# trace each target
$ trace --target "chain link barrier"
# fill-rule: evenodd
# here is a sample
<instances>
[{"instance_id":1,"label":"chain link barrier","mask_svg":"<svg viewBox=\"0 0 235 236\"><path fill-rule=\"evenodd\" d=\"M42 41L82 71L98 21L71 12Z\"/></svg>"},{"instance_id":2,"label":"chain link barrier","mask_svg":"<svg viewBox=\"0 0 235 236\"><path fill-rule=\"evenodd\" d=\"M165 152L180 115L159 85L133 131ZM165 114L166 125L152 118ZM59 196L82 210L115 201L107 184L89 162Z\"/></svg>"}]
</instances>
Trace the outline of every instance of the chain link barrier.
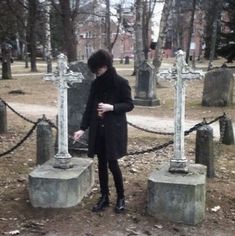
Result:
<instances>
[{"instance_id":1,"label":"chain link barrier","mask_svg":"<svg viewBox=\"0 0 235 236\"><path fill-rule=\"evenodd\" d=\"M0 157L4 156L10 153L22 145L31 135L36 128L38 123L40 122L40 118L37 122L35 122L33 126L23 138L14 146L8 150L0 154Z\"/></svg>"},{"instance_id":2,"label":"chain link barrier","mask_svg":"<svg viewBox=\"0 0 235 236\"><path fill-rule=\"evenodd\" d=\"M128 122L127 123L127 124L139 130L150 133L161 135L168 135L166 136L170 135L174 135L174 133L172 132L162 132L149 130L145 128L143 128L133 124L134 123Z\"/></svg>"},{"instance_id":3,"label":"chain link barrier","mask_svg":"<svg viewBox=\"0 0 235 236\"><path fill-rule=\"evenodd\" d=\"M4 102L5 107L6 106L13 112L20 117L26 121L30 123L35 124L36 122L29 119L19 113L8 104L1 98L0 99L3 104Z\"/></svg>"},{"instance_id":4,"label":"chain link barrier","mask_svg":"<svg viewBox=\"0 0 235 236\"><path fill-rule=\"evenodd\" d=\"M50 120L45 118L44 116L36 122L33 121L25 117L19 113L5 102L4 100L0 98L1 101L11 110L20 117L26 121L34 124L33 126L25 136L24 138L20 140L17 144L7 151L0 153L0 157L1 157L10 153L16 149L28 139L36 128L39 122L43 120L44 121L48 122L49 125L53 128L58 129L58 127ZM174 142L175 141L171 140L163 144L150 148L143 150L132 152L128 152L125 156L137 155L141 154L154 152L158 150L162 149L174 143ZM188 135L192 132L197 130L204 125L209 125L217 121L226 117L226 116L225 112L222 116L217 117L208 123L205 118L203 118L203 122L199 123L198 123L188 130L184 132L184 136ZM174 133L170 132L161 132L149 130L138 126L130 122L127 122L129 125L135 128L145 132L161 135L174 135ZM224 131L225 127L220 130L224 130L219 134L224 133ZM221 143L224 136L220 136ZM69 134L69 138L74 140L72 136L70 135Z\"/></svg>"}]
</instances>

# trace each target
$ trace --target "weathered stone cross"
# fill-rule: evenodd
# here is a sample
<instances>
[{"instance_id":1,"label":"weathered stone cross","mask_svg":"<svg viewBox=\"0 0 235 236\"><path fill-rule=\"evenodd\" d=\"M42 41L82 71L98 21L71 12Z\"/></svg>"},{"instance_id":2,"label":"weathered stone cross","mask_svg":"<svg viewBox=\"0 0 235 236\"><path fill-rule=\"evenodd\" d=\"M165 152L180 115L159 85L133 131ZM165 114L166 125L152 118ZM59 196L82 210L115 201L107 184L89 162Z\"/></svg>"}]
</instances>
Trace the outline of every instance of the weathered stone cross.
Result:
<instances>
[{"instance_id":1,"label":"weathered stone cross","mask_svg":"<svg viewBox=\"0 0 235 236\"><path fill-rule=\"evenodd\" d=\"M84 78L82 74L76 72L68 71L67 57L63 54L59 54L57 61L57 71L51 74L46 74L44 77L45 80L50 80L55 82L58 88L58 145L58 152L55 156L54 168L59 168L66 169L72 167L71 160L71 156L68 151L68 114L67 93L67 89L69 86L69 82L70 84L77 83L81 83Z\"/></svg>"},{"instance_id":2,"label":"weathered stone cross","mask_svg":"<svg viewBox=\"0 0 235 236\"><path fill-rule=\"evenodd\" d=\"M176 51L176 64L174 68L170 71L163 71L158 74L158 77L161 79L176 80L175 92L176 98L174 106L175 119L174 120L174 156L171 158L169 172L177 172L188 173L188 164L184 154L184 136L185 114L185 80L201 79L203 76L203 71L192 71L188 66L185 60L185 53L181 50Z\"/></svg>"}]
</instances>

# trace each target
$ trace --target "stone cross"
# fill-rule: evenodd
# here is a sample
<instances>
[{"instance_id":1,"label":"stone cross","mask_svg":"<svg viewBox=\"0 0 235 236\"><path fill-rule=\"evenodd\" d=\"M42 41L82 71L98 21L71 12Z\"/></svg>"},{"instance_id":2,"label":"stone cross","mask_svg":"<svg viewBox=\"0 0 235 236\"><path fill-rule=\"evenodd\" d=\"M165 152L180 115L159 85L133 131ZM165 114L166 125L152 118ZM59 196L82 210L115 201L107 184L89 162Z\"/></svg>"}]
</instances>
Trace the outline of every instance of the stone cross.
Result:
<instances>
[{"instance_id":1,"label":"stone cross","mask_svg":"<svg viewBox=\"0 0 235 236\"><path fill-rule=\"evenodd\" d=\"M51 74L46 74L44 77L45 80L50 80L56 83L58 90L58 152L55 156L54 168L59 168L66 169L72 167L71 160L71 156L68 151L68 113L67 94L67 90L70 84L77 83L81 83L84 78L82 74L77 72L77 73L68 70L67 57L63 54L59 54L57 62L57 71Z\"/></svg>"},{"instance_id":2,"label":"stone cross","mask_svg":"<svg viewBox=\"0 0 235 236\"><path fill-rule=\"evenodd\" d=\"M188 165L187 160L184 155L184 136L185 114L185 80L201 79L203 76L203 71L194 71L190 69L186 63L185 58L185 53L181 50L176 51L176 60L175 67L169 71L163 71L158 74L159 78L162 79L175 80L175 95L176 97L174 107L175 118L174 121L174 156L171 158L169 172L177 172L188 173Z\"/></svg>"}]
</instances>

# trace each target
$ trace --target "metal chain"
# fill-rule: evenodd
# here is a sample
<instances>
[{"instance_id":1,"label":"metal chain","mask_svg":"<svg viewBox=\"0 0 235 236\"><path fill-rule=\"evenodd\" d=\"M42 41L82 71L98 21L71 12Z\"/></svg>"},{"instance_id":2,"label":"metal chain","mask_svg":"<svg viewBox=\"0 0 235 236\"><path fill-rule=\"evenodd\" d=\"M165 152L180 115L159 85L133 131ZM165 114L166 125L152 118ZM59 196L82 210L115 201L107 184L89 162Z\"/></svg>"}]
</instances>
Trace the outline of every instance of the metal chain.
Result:
<instances>
[{"instance_id":1,"label":"metal chain","mask_svg":"<svg viewBox=\"0 0 235 236\"><path fill-rule=\"evenodd\" d=\"M20 117L26 121L30 123L35 124L36 122L29 119L25 117L19 113L8 104L1 98L0 99L11 111L12 111Z\"/></svg>"},{"instance_id":2,"label":"metal chain","mask_svg":"<svg viewBox=\"0 0 235 236\"><path fill-rule=\"evenodd\" d=\"M1 157L10 153L16 149L27 140L36 128L38 123L40 122L40 118L33 126L25 136L25 137L20 140L17 144L10 149L0 154L0 158Z\"/></svg>"},{"instance_id":3,"label":"metal chain","mask_svg":"<svg viewBox=\"0 0 235 236\"><path fill-rule=\"evenodd\" d=\"M150 153L161 149L166 147L174 143L174 142L175 141L171 140L166 143L162 144L158 146L156 146L152 148L147 149L139 151L131 152L129 152L125 155L128 156L133 155L137 155L146 153Z\"/></svg>"},{"instance_id":4,"label":"metal chain","mask_svg":"<svg viewBox=\"0 0 235 236\"><path fill-rule=\"evenodd\" d=\"M141 154L148 153L159 150L168 146L171 144L175 143L173 142L175 141L172 140L168 141L168 142L158 146L144 150L133 152L129 152L125 155L127 156L132 155L136 155ZM205 118L204 121L200 123L198 123L188 130L184 132L184 136L186 136L190 134L192 132L197 130L204 125L205 125ZM206 121L206 124L211 124L222 118L224 118L225 114L223 115L218 117L207 123Z\"/></svg>"},{"instance_id":5,"label":"metal chain","mask_svg":"<svg viewBox=\"0 0 235 236\"><path fill-rule=\"evenodd\" d=\"M20 146L32 133L37 126L38 123L42 120L46 121L52 127L56 129L58 129L58 128L51 120L47 119L44 117L36 122L33 121L23 116L16 111L3 100L0 98L1 101L10 109L19 116L25 120L29 122L34 124L34 125L23 139L13 147L9 150L5 152L0 154L0 157L5 155L11 152ZM168 142L155 147L139 151L131 152L127 153L126 156L133 155L148 153L159 150L168 146L174 143L174 142L175 141L172 140L168 141ZM215 122L220 119L224 118L225 114L221 116L220 116L209 122L205 122L205 118L204 121L193 126L193 127L183 133L186 137L188 135L192 132L198 129L205 124L211 124ZM162 132L152 131L144 128L138 127L138 126L131 123L132 122L126 122L133 127L146 132L162 135L174 135L174 133L166 132ZM69 137L70 139L74 140L74 139L70 134ZM79 143L83 144L85 144L79 141L78 141Z\"/></svg>"},{"instance_id":6,"label":"metal chain","mask_svg":"<svg viewBox=\"0 0 235 236\"><path fill-rule=\"evenodd\" d=\"M149 130L138 126L133 124L134 123L128 122L127 121L128 125L129 125L133 127L142 131L144 131L150 133L162 135L174 135L174 133L172 132L161 132Z\"/></svg>"}]
</instances>

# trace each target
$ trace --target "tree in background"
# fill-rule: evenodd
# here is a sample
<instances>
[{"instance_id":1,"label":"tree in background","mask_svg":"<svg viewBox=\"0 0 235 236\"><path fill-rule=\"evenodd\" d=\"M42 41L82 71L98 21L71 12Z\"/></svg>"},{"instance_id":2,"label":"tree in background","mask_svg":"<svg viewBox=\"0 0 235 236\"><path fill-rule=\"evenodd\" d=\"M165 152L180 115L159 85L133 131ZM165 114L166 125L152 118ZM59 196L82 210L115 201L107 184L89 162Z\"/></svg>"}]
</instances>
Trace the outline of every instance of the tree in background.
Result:
<instances>
[{"instance_id":1,"label":"tree in background","mask_svg":"<svg viewBox=\"0 0 235 236\"><path fill-rule=\"evenodd\" d=\"M227 59L227 62L230 63L235 59L235 1L233 0L225 0L225 3L223 8L224 14L223 13L224 17L221 20L221 32L219 33L218 46L219 46L217 50L218 55L219 55Z\"/></svg>"},{"instance_id":2,"label":"tree in background","mask_svg":"<svg viewBox=\"0 0 235 236\"><path fill-rule=\"evenodd\" d=\"M38 9L39 5L37 0L28 0L28 34L27 32L29 45L30 60L31 70L32 72L36 72L37 71L36 58L36 48L37 42L36 29L37 31L36 25L38 17Z\"/></svg>"},{"instance_id":3,"label":"tree in background","mask_svg":"<svg viewBox=\"0 0 235 236\"><path fill-rule=\"evenodd\" d=\"M9 9L7 1L1 1L0 4L0 38L1 52L2 72L2 79L11 79L12 77L11 72L11 68L12 52L14 46L15 48L15 32L17 32L17 20L12 14L11 10Z\"/></svg>"},{"instance_id":4,"label":"tree in background","mask_svg":"<svg viewBox=\"0 0 235 236\"><path fill-rule=\"evenodd\" d=\"M154 64L156 72L157 74L161 65L163 53L163 49L165 45L166 39L166 34L167 34L170 12L172 11L173 1L174 0L165 0L165 3L163 8L162 15L160 23L160 27L158 40L156 45L154 57L153 62L153 66Z\"/></svg>"},{"instance_id":5,"label":"tree in background","mask_svg":"<svg viewBox=\"0 0 235 236\"><path fill-rule=\"evenodd\" d=\"M157 2L162 2L162 0L144 0L143 3L143 11L142 26L143 42L144 54L146 61L148 58L148 54L150 47L150 25L154 10Z\"/></svg>"},{"instance_id":6,"label":"tree in background","mask_svg":"<svg viewBox=\"0 0 235 236\"><path fill-rule=\"evenodd\" d=\"M78 20L79 12L80 0L72 0L74 1L62 0L57 1L55 0L51 0L52 4L52 5L56 10L58 14L59 15L62 23L62 35L59 36L63 38L63 47L64 51L68 58L69 63L70 62L78 60L77 59L77 54L78 34L79 36L78 30L79 30L78 26L79 22Z\"/></svg>"},{"instance_id":7,"label":"tree in background","mask_svg":"<svg viewBox=\"0 0 235 236\"><path fill-rule=\"evenodd\" d=\"M138 70L138 69L142 62L144 62L145 58L144 54L143 35L143 30L142 26L143 22L143 1L141 0L136 0L135 5L136 17L135 28L134 26L135 34L135 71L134 73L135 75Z\"/></svg>"}]
</instances>

